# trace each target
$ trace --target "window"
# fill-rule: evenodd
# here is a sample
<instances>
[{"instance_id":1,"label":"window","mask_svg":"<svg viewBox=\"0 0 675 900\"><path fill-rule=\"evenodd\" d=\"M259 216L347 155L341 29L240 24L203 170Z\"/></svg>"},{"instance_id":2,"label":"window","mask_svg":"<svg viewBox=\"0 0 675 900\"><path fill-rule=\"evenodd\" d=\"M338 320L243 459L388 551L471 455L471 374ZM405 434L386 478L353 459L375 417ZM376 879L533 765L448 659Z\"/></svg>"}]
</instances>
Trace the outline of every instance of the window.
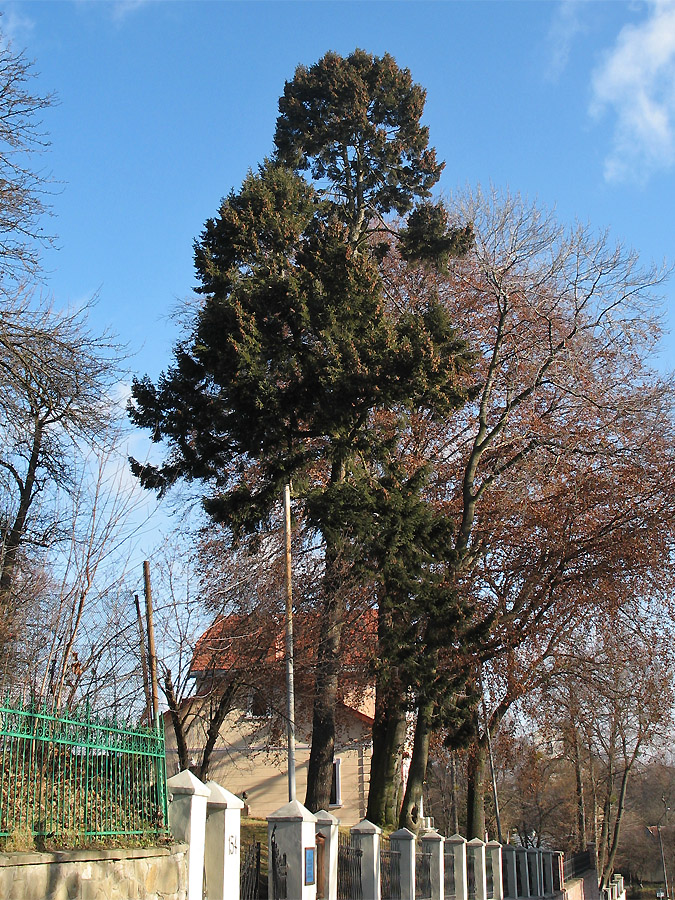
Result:
<instances>
[{"instance_id":1,"label":"window","mask_svg":"<svg viewBox=\"0 0 675 900\"><path fill-rule=\"evenodd\" d=\"M333 764L331 788L330 801L330 807L339 807L342 805L341 792L341 758L334 758Z\"/></svg>"},{"instance_id":2,"label":"window","mask_svg":"<svg viewBox=\"0 0 675 900\"><path fill-rule=\"evenodd\" d=\"M255 689L251 689L248 695L246 714L248 718L264 718L268 716L270 712L268 697L262 691Z\"/></svg>"}]
</instances>

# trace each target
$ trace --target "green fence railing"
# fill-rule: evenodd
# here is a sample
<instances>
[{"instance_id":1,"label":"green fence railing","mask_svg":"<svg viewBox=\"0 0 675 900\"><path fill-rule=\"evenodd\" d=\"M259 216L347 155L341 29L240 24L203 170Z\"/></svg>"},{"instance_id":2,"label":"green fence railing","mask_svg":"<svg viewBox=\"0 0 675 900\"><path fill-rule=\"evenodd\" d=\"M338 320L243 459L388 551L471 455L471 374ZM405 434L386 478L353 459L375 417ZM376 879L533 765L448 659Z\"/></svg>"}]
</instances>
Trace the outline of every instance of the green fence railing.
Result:
<instances>
[{"instance_id":1,"label":"green fence railing","mask_svg":"<svg viewBox=\"0 0 675 900\"><path fill-rule=\"evenodd\" d=\"M159 838L168 833L167 799L164 736L161 730L123 727L114 720L94 715L88 707L58 712L45 703L10 701L0 701L0 840L19 835L38 836L57 842L61 839L74 843L100 839Z\"/></svg>"}]
</instances>

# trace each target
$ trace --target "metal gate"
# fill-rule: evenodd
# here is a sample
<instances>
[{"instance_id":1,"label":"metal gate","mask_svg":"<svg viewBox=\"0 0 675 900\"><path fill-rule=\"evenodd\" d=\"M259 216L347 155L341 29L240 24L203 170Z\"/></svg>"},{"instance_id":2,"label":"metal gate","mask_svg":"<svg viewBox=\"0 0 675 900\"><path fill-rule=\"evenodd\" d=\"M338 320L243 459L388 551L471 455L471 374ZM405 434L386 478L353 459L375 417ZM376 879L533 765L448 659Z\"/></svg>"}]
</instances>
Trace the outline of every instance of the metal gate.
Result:
<instances>
[{"instance_id":1,"label":"metal gate","mask_svg":"<svg viewBox=\"0 0 675 900\"><path fill-rule=\"evenodd\" d=\"M485 858L486 884L486 890L487 892L486 896L487 900L494 900L495 893L494 888L494 879L493 860L491 851L488 848Z\"/></svg>"},{"instance_id":2,"label":"metal gate","mask_svg":"<svg viewBox=\"0 0 675 900\"><path fill-rule=\"evenodd\" d=\"M453 845L446 845L444 852L444 895L447 900L455 900L456 894L455 871L455 855Z\"/></svg>"},{"instance_id":3,"label":"metal gate","mask_svg":"<svg viewBox=\"0 0 675 900\"><path fill-rule=\"evenodd\" d=\"M432 900L431 873L431 854L422 850L416 852L415 857L415 894L416 900Z\"/></svg>"},{"instance_id":4,"label":"metal gate","mask_svg":"<svg viewBox=\"0 0 675 900\"><path fill-rule=\"evenodd\" d=\"M258 900L260 893L259 889L260 879L260 842L254 842L242 849L240 868L240 900Z\"/></svg>"},{"instance_id":5,"label":"metal gate","mask_svg":"<svg viewBox=\"0 0 675 900\"><path fill-rule=\"evenodd\" d=\"M362 850L352 845L350 836L339 832L338 839L338 877L337 892L338 900L362 900L363 895L362 891L361 868Z\"/></svg>"},{"instance_id":6,"label":"metal gate","mask_svg":"<svg viewBox=\"0 0 675 900\"><path fill-rule=\"evenodd\" d=\"M381 840L380 857L380 874L381 900L401 900L400 854L400 852L391 849L388 840Z\"/></svg>"},{"instance_id":7,"label":"metal gate","mask_svg":"<svg viewBox=\"0 0 675 900\"><path fill-rule=\"evenodd\" d=\"M270 842L271 846L271 858L270 862L271 872L271 879L268 879L268 883L271 883L272 892L270 900L287 900L287 865L286 854L281 854L275 839L276 825L273 830Z\"/></svg>"}]
</instances>

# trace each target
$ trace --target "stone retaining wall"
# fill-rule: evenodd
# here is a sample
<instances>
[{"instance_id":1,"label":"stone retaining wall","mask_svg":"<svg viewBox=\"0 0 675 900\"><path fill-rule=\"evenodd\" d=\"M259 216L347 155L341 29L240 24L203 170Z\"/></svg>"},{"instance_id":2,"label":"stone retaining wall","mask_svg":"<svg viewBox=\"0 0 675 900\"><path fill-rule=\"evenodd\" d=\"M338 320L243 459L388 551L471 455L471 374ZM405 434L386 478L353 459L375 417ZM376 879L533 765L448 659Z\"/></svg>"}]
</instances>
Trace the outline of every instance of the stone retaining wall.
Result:
<instances>
[{"instance_id":1,"label":"stone retaining wall","mask_svg":"<svg viewBox=\"0 0 675 900\"><path fill-rule=\"evenodd\" d=\"M184 844L175 844L169 847L133 849L63 851L59 852L28 852L0 854L0 897L4 900L186 900L188 847Z\"/></svg>"}]
</instances>

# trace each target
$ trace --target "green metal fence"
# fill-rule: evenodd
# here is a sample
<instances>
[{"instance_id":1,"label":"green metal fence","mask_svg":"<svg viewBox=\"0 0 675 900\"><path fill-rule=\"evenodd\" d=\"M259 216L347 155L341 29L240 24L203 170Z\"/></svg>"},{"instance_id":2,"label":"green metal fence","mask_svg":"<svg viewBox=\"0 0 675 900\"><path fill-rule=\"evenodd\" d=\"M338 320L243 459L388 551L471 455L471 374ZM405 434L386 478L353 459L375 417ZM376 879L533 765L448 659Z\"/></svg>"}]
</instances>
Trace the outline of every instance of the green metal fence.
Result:
<instances>
[{"instance_id":1,"label":"green metal fence","mask_svg":"<svg viewBox=\"0 0 675 900\"><path fill-rule=\"evenodd\" d=\"M100 839L143 837L161 837L167 833L167 798L164 738L162 731L145 728L131 729L120 726L116 721L93 715L88 707L59 713L45 703L6 700L0 706L0 839L23 834L37 836L57 841L62 838L74 843Z\"/></svg>"}]
</instances>

